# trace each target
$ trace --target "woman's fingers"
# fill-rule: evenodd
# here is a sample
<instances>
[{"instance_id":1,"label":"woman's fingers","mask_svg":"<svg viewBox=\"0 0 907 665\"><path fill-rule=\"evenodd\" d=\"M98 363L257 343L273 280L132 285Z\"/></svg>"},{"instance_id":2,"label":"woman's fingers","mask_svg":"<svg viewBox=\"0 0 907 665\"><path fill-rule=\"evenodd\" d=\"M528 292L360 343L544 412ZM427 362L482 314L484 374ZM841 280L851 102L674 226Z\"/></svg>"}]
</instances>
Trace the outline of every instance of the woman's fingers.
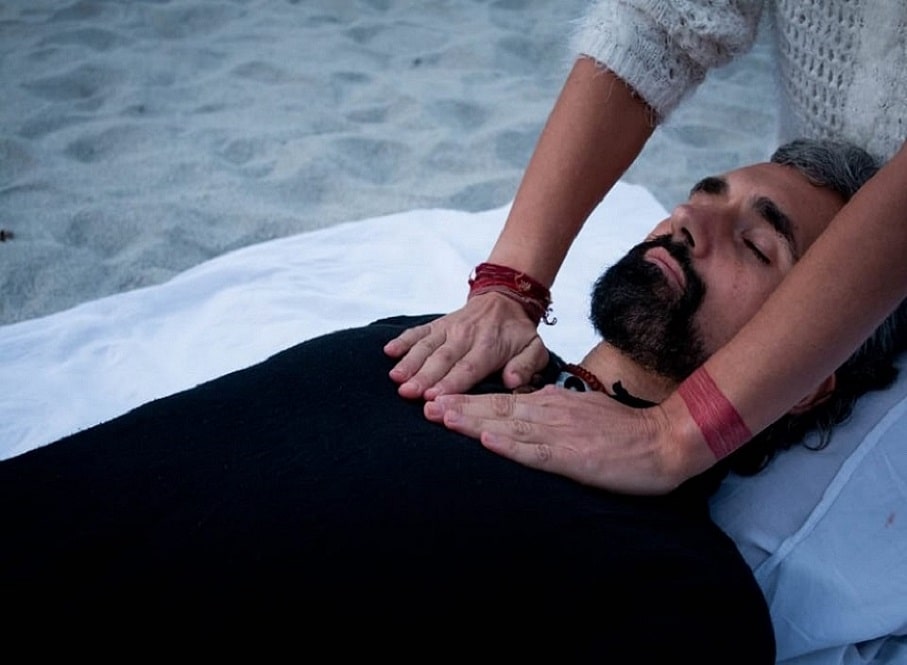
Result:
<instances>
[{"instance_id":1,"label":"woman's fingers","mask_svg":"<svg viewBox=\"0 0 907 665\"><path fill-rule=\"evenodd\" d=\"M389 377L398 384L398 392L402 397L432 399L442 394L465 392L490 375L507 366L506 384L515 387L527 382L547 362L547 352L538 337L536 329L519 304L499 294L491 293L469 299L463 308L429 323L409 329L385 345L384 353L400 361L390 370Z\"/></svg>"},{"instance_id":2,"label":"woman's fingers","mask_svg":"<svg viewBox=\"0 0 907 665\"><path fill-rule=\"evenodd\" d=\"M561 388L550 386L532 393L513 393L486 395L445 395L425 404L424 413L428 419L480 441L487 449L523 465L564 476L585 484L608 490L642 494L664 493L676 487L678 480L664 472L663 446L659 436L665 432L667 423L659 407L642 409L628 407L601 393L579 393Z\"/></svg>"},{"instance_id":3,"label":"woman's fingers","mask_svg":"<svg viewBox=\"0 0 907 665\"><path fill-rule=\"evenodd\" d=\"M549 352L539 336L535 335L526 347L522 349L519 353L506 363L502 372L503 381L506 387L513 389L530 384L534 375L542 370L547 364L549 357Z\"/></svg>"}]
</instances>

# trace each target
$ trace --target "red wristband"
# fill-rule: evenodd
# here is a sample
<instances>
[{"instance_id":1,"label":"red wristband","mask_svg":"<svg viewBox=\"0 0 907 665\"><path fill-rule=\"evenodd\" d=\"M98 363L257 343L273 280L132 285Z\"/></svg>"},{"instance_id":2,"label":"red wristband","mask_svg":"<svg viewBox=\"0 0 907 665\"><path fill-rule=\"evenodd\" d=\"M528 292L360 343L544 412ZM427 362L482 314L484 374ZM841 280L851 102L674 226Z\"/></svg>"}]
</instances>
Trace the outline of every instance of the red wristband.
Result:
<instances>
[{"instance_id":1,"label":"red wristband","mask_svg":"<svg viewBox=\"0 0 907 665\"><path fill-rule=\"evenodd\" d=\"M557 318L550 318L551 304L550 290L539 282L526 274L507 267L489 263L481 263L474 270L468 281L469 285L469 297L491 292L499 293L520 303L530 318L537 324L543 319L547 325L555 325Z\"/></svg>"},{"instance_id":2,"label":"red wristband","mask_svg":"<svg viewBox=\"0 0 907 665\"><path fill-rule=\"evenodd\" d=\"M678 392L704 437L708 446L718 460L726 457L752 438L752 434L732 403L724 396L704 367L700 367L679 385Z\"/></svg>"}]
</instances>

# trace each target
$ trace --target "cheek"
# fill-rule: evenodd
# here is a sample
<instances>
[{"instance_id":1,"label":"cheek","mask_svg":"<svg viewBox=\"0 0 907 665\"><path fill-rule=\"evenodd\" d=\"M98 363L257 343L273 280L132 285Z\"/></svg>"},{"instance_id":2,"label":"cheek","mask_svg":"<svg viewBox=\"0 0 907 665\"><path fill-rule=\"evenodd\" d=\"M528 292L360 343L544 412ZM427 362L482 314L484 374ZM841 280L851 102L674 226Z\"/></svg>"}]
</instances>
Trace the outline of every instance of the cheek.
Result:
<instances>
[{"instance_id":1,"label":"cheek","mask_svg":"<svg viewBox=\"0 0 907 665\"><path fill-rule=\"evenodd\" d=\"M731 276L725 273L722 279L712 279L707 282L707 291L699 311L698 326L707 349L713 352L725 344L753 317L777 285L777 280L755 279L750 275L738 274Z\"/></svg>"},{"instance_id":2,"label":"cheek","mask_svg":"<svg viewBox=\"0 0 907 665\"><path fill-rule=\"evenodd\" d=\"M649 241L659 236L671 235L672 231L671 226L670 219L665 219L652 229L652 231L646 236L645 241Z\"/></svg>"}]
</instances>

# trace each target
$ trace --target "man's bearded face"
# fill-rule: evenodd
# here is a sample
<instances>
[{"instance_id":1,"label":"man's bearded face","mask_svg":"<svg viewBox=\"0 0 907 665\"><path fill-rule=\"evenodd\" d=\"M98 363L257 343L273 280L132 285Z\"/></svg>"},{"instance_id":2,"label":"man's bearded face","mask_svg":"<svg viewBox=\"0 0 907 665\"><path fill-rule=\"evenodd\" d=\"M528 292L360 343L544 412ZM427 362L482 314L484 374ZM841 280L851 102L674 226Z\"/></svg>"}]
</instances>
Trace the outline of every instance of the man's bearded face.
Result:
<instances>
[{"instance_id":1,"label":"man's bearded face","mask_svg":"<svg viewBox=\"0 0 907 665\"><path fill-rule=\"evenodd\" d=\"M676 381L683 380L708 358L694 317L705 295L705 284L693 270L688 247L664 235L637 245L617 263L611 267L596 281L592 296L590 319L598 333L608 342L644 367ZM663 247L679 264L684 271L686 285L682 293L673 288L657 266L643 257L652 247Z\"/></svg>"}]
</instances>

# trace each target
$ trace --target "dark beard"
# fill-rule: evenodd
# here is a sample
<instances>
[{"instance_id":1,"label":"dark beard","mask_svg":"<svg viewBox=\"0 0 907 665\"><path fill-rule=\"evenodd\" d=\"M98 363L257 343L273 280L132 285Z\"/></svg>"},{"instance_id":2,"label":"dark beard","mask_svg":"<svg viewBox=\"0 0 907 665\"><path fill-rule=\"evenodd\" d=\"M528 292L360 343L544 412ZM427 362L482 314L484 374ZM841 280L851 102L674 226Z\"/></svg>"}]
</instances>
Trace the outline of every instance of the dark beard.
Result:
<instances>
[{"instance_id":1,"label":"dark beard","mask_svg":"<svg viewBox=\"0 0 907 665\"><path fill-rule=\"evenodd\" d=\"M593 289L590 319L598 333L607 341L644 367L674 381L682 381L708 358L700 334L694 323L694 316L704 297L705 285L692 268L688 246L674 242L666 234L636 246L598 278ZM672 288L659 268L642 257L652 247L664 247L682 267L686 281L685 293L679 294Z\"/></svg>"}]
</instances>

